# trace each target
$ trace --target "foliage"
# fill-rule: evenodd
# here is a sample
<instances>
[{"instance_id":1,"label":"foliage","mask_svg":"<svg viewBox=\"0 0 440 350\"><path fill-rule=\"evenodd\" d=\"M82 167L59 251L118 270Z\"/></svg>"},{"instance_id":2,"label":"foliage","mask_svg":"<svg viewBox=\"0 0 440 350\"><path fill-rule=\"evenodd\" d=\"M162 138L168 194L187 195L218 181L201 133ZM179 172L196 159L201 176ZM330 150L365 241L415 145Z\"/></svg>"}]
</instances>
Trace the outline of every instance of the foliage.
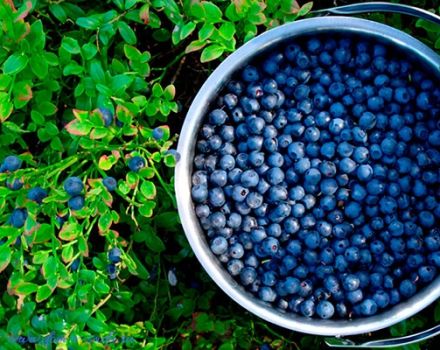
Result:
<instances>
[{"instance_id":1,"label":"foliage","mask_svg":"<svg viewBox=\"0 0 440 350\"><path fill-rule=\"evenodd\" d=\"M322 338L301 335L276 328L249 314L229 300L210 280L196 262L181 230L173 192L173 167L178 157L172 150L181 118L197 87L185 94L185 78L179 72L197 74L194 84L201 84L214 64L262 31L306 15L312 8L311 2L300 5L295 1L231 0L202 1L147 0L67 1L38 0L0 1L0 161L10 154L17 155L24 162L20 170L0 173L0 280L3 286L0 301L0 341L4 349L101 349L154 349L168 346L186 349L217 349L256 348L267 342L274 348L322 348ZM62 183L69 176L79 176L85 185L85 208L75 211L68 208L68 197ZM107 253L113 246L122 249L122 261L116 264L118 279L109 279ZM14 208L25 208L28 215L23 227L11 227L10 214ZM27 198L29 190L37 186L44 188L49 195L38 203ZM145 159L145 167L138 172L128 169L128 160L136 155ZM117 179L117 189L111 193L101 182L107 175ZM162 127L163 137L155 140L152 129ZM406 321L420 328L430 321L426 318L419 322ZM11 184L20 180L24 186L15 190ZM415 327L407 327L393 332L403 334ZM436 43L435 32L430 32L431 43Z\"/></svg>"}]
</instances>

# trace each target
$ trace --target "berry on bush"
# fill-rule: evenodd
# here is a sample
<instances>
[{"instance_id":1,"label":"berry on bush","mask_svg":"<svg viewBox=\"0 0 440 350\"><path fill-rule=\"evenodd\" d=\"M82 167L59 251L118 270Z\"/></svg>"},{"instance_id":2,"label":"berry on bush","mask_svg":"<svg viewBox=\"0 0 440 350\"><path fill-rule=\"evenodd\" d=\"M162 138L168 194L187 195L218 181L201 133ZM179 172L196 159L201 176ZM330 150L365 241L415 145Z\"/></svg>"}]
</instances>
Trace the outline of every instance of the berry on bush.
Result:
<instances>
[{"instance_id":1,"label":"berry on bush","mask_svg":"<svg viewBox=\"0 0 440 350\"><path fill-rule=\"evenodd\" d=\"M108 127L109 126L112 124L114 118L113 114L110 109L102 107L98 109L100 110L101 115L104 122L104 125Z\"/></svg>"},{"instance_id":2,"label":"berry on bush","mask_svg":"<svg viewBox=\"0 0 440 350\"><path fill-rule=\"evenodd\" d=\"M133 172L137 172L146 166L145 162L144 158L143 158L139 156L135 156L131 158L130 159L128 162L128 166Z\"/></svg>"},{"instance_id":3,"label":"berry on bush","mask_svg":"<svg viewBox=\"0 0 440 350\"><path fill-rule=\"evenodd\" d=\"M111 263L117 263L121 261L121 252L119 248L115 247L111 249L110 250L108 253L108 258Z\"/></svg>"},{"instance_id":4,"label":"berry on bush","mask_svg":"<svg viewBox=\"0 0 440 350\"><path fill-rule=\"evenodd\" d=\"M64 182L64 190L71 196L75 196L79 195L83 191L84 187L83 183L79 177L68 177Z\"/></svg>"},{"instance_id":5,"label":"berry on bush","mask_svg":"<svg viewBox=\"0 0 440 350\"><path fill-rule=\"evenodd\" d=\"M159 141L160 139L161 141L164 136L164 132L163 128L159 127L157 127L153 129L152 135L154 139Z\"/></svg>"},{"instance_id":6,"label":"berry on bush","mask_svg":"<svg viewBox=\"0 0 440 350\"><path fill-rule=\"evenodd\" d=\"M9 156L8 156L3 160L2 167L4 170L5 171L13 172L21 168L22 163L21 159L16 156L11 156L13 155Z\"/></svg>"},{"instance_id":7,"label":"berry on bush","mask_svg":"<svg viewBox=\"0 0 440 350\"><path fill-rule=\"evenodd\" d=\"M48 195L47 191L44 189L38 186L33 188L28 191L27 198L40 204L42 203L43 199L47 197Z\"/></svg>"},{"instance_id":8,"label":"berry on bush","mask_svg":"<svg viewBox=\"0 0 440 350\"><path fill-rule=\"evenodd\" d=\"M19 228L23 226L25 222L27 217L28 217L28 213L26 209L21 208L17 208L13 210L10 217L10 221L11 225L17 228Z\"/></svg>"},{"instance_id":9,"label":"berry on bush","mask_svg":"<svg viewBox=\"0 0 440 350\"><path fill-rule=\"evenodd\" d=\"M68 205L70 209L75 210L79 210L83 208L84 207L85 201L84 197L80 195L72 197L68 200Z\"/></svg>"},{"instance_id":10,"label":"berry on bush","mask_svg":"<svg viewBox=\"0 0 440 350\"><path fill-rule=\"evenodd\" d=\"M103 184L107 189L107 190L111 192L115 190L117 187L117 180L113 177L107 177L103 179Z\"/></svg>"}]
</instances>

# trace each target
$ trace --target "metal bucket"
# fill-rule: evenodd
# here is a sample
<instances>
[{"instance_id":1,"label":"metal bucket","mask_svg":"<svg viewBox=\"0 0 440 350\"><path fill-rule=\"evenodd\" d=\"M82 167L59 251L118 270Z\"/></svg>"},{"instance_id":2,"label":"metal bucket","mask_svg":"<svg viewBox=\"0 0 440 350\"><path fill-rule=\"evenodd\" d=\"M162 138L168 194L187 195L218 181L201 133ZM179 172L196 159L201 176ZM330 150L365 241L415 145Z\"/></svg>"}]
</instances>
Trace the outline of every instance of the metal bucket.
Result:
<instances>
[{"instance_id":1,"label":"metal bucket","mask_svg":"<svg viewBox=\"0 0 440 350\"><path fill-rule=\"evenodd\" d=\"M358 18L339 16L328 16L301 20L278 27L262 34L245 44L223 61L207 80L196 96L188 112L181 132L177 150L180 155L180 159L175 168L175 188L179 213L183 227L191 247L205 270L221 289L240 305L254 314L274 324L288 329L311 334L329 336L338 336L353 335L375 331L390 326L410 317L435 301L440 295L440 277L411 298L375 316L350 320L330 320L312 319L279 310L261 301L248 292L233 279L211 251L195 213L190 191L191 187L191 179L197 134L210 104L233 74L256 56L296 37L326 33L336 33L344 35L357 35L394 46L419 61L436 75L440 84L440 58L436 53L416 39L401 31L380 23ZM386 3L365 3L326 10L339 14L347 14L374 11L399 12L417 16L440 23L440 18L429 12L408 6ZM433 336L439 331L439 327L429 330L428 335ZM377 347L382 344L371 344ZM397 345L394 338L393 345Z\"/></svg>"}]
</instances>

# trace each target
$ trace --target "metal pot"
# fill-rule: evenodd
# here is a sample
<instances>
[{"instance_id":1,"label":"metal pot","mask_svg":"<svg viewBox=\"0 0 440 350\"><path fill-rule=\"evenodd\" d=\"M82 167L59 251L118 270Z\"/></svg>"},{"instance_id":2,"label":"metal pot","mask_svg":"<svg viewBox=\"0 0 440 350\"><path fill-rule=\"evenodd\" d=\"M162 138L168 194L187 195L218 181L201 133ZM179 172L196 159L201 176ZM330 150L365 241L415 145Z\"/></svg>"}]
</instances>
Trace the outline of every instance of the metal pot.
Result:
<instances>
[{"instance_id":1,"label":"metal pot","mask_svg":"<svg viewBox=\"0 0 440 350\"><path fill-rule=\"evenodd\" d=\"M301 20L281 26L263 33L241 47L223 61L207 80L196 96L188 112L181 132L177 150L181 157L175 168L175 188L179 213L184 230L192 248L203 267L220 288L241 306L256 315L274 324L291 330L318 335L331 336L353 335L375 331L390 326L410 317L435 301L440 295L440 277L407 301L402 302L386 311L374 316L349 320L328 320L312 319L279 310L257 299L238 284L229 274L210 250L203 231L195 214L190 192L193 162L197 132L210 104L233 74L255 57L299 36L327 33L335 33L347 35L358 35L391 45L406 53L408 57L413 57L440 79L440 58L436 53L416 39L401 31L380 23L358 18L339 16L328 16ZM349 14L373 11L398 12L416 16L440 23L440 18L429 12L408 6L388 3L362 3L322 11L318 13L330 12L338 14ZM421 336L433 336L440 332L440 326L425 332ZM350 343L334 342L328 345L339 346L348 346ZM401 343L415 342L411 339L402 339ZM376 343L368 345L377 347L384 344ZM396 346L396 338L391 345Z\"/></svg>"}]
</instances>

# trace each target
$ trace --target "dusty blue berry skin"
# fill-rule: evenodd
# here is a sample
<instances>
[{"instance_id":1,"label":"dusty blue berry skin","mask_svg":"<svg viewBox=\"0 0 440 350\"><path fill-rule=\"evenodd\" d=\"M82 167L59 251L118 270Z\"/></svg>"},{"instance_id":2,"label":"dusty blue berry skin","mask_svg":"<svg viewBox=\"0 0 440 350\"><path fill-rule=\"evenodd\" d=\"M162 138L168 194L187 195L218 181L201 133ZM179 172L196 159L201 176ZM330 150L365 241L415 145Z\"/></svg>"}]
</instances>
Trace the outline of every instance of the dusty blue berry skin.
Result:
<instances>
[{"instance_id":1,"label":"dusty blue berry skin","mask_svg":"<svg viewBox=\"0 0 440 350\"><path fill-rule=\"evenodd\" d=\"M44 189L38 186L29 190L27 194L27 198L31 200L37 202L35 203L41 204L44 198L46 198L48 195L47 191Z\"/></svg>"},{"instance_id":2,"label":"dusty blue berry skin","mask_svg":"<svg viewBox=\"0 0 440 350\"><path fill-rule=\"evenodd\" d=\"M17 208L13 210L10 216L9 221L13 227L19 228L23 226L25 222L28 215L27 210L23 208Z\"/></svg>"},{"instance_id":3,"label":"dusty blue berry skin","mask_svg":"<svg viewBox=\"0 0 440 350\"><path fill-rule=\"evenodd\" d=\"M5 171L13 172L21 168L22 162L20 158L10 155L12 156L8 156L3 160L2 167Z\"/></svg>"},{"instance_id":4,"label":"dusty blue berry skin","mask_svg":"<svg viewBox=\"0 0 440 350\"><path fill-rule=\"evenodd\" d=\"M158 141L163 139L164 135L164 131L163 128L159 127L157 127L153 129L152 134L153 138Z\"/></svg>"},{"instance_id":5,"label":"dusty blue berry skin","mask_svg":"<svg viewBox=\"0 0 440 350\"><path fill-rule=\"evenodd\" d=\"M108 191L113 192L117 187L117 182L115 178L111 177L107 177L103 179L103 184L107 189Z\"/></svg>"},{"instance_id":6,"label":"dusty blue berry skin","mask_svg":"<svg viewBox=\"0 0 440 350\"><path fill-rule=\"evenodd\" d=\"M79 177L68 177L64 182L64 190L71 196L75 196L80 195L84 187L84 185Z\"/></svg>"},{"instance_id":7,"label":"dusty blue berry skin","mask_svg":"<svg viewBox=\"0 0 440 350\"><path fill-rule=\"evenodd\" d=\"M121 261L121 252L119 248L115 247L111 249L110 250L108 253L108 258L111 263L117 263Z\"/></svg>"},{"instance_id":8,"label":"dusty blue berry skin","mask_svg":"<svg viewBox=\"0 0 440 350\"><path fill-rule=\"evenodd\" d=\"M128 166L130 170L134 172L138 172L140 170L145 167L145 161L142 157L138 156L135 156L131 158L130 159L128 162Z\"/></svg>"},{"instance_id":9,"label":"dusty blue berry skin","mask_svg":"<svg viewBox=\"0 0 440 350\"><path fill-rule=\"evenodd\" d=\"M110 109L103 107L99 108L99 110L101 113L102 118L104 122L104 125L108 127L109 126L112 124L114 118L113 114Z\"/></svg>"},{"instance_id":10,"label":"dusty blue berry skin","mask_svg":"<svg viewBox=\"0 0 440 350\"><path fill-rule=\"evenodd\" d=\"M83 196L79 195L77 196L71 197L68 201L68 205L70 209L75 210L79 210L83 208L85 204L85 200Z\"/></svg>"},{"instance_id":11,"label":"dusty blue berry skin","mask_svg":"<svg viewBox=\"0 0 440 350\"><path fill-rule=\"evenodd\" d=\"M275 306L307 317L336 318L369 317L407 299L436 278L440 265L440 232L437 228L440 217L439 167L440 163L440 91L426 75L386 46L357 39L316 37L276 50L240 70L220 93L215 107L207 111L207 117L198 134L191 192L197 217L206 233L210 249L235 279L258 298Z\"/></svg>"},{"instance_id":12,"label":"dusty blue berry skin","mask_svg":"<svg viewBox=\"0 0 440 350\"><path fill-rule=\"evenodd\" d=\"M6 183L7 187L12 190L15 191L20 190L23 186L24 185L22 181L20 179L16 179L12 180L8 179Z\"/></svg>"}]
</instances>

